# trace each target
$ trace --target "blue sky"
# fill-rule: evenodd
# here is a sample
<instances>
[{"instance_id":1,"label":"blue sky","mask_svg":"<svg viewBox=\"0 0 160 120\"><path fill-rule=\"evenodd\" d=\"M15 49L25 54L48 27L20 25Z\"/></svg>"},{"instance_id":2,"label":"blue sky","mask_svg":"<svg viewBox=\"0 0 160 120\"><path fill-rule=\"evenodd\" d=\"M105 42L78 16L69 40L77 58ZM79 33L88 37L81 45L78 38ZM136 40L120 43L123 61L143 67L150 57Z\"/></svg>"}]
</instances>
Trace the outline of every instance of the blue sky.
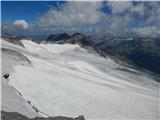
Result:
<instances>
[{"instance_id":1,"label":"blue sky","mask_svg":"<svg viewBox=\"0 0 160 120\"><path fill-rule=\"evenodd\" d=\"M13 21L17 20L18 19L24 19L30 23L33 23L35 21L36 17L44 13L48 10L50 6L57 8L57 4L62 2L55 2L57 1L53 2L47 1L46 2L40 1L2 1L1 5L2 13L1 12L2 16L2 22L13 23Z\"/></svg>"},{"instance_id":2,"label":"blue sky","mask_svg":"<svg viewBox=\"0 0 160 120\"><path fill-rule=\"evenodd\" d=\"M134 2L130 1L122 2L112 2L114 1L108 2L104 1L94 2L80 2L67 1L65 2L53 1L4 1L1 2L2 22L2 32L21 35L32 35L36 36L41 35L45 35L63 32L66 32L71 34L75 32L81 32L88 35L93 35L91 34L98 35L102 34L109 35L123 35L134 34L138 35L147 36L153 35L154 38L160 35L160 2Z\"/></svg>"}]
</instances>

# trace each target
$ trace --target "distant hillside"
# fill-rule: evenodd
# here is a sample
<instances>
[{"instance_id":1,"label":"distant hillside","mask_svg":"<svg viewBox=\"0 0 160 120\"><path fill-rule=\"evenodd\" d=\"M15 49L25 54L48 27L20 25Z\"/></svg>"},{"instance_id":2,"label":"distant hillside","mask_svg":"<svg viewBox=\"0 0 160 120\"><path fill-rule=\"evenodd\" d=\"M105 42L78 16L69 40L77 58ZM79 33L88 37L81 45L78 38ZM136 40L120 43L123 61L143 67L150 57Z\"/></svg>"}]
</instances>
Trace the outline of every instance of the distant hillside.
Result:
<instances>
[{"instance_id":1,"label":"distant hillside","mask_svg":"<svg viewBox=\"0 0 160 120\"><path fill-rule=\"evenodd\" d=\"M125 40L127 39L121 40L117 40L116 38L108 39L98 40L102 42L96 43L95 43L98 48L104 51L113 55L117 55L123 57L124 57L132 62L136 65L154 72L160 74L160 38L138 38L134 37L136 38L132 38L132 40Z\"/></svg>"}]
</instances>

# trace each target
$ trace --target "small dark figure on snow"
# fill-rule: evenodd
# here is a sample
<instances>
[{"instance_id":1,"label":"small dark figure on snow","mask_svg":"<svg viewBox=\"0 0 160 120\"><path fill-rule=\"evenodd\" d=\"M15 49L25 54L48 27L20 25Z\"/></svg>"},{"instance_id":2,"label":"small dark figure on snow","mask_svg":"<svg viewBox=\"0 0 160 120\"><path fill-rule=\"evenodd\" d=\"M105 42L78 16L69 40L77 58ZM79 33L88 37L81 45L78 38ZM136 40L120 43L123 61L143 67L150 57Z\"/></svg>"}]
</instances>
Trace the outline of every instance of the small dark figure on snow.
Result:
<instances>
[{"instance_id":1,"label":"small dark figure on snow","mask_svg":"<svg viewBox=\"0 0 160 120\"><path fill-rule=\"evenodd\" d=\"M7 73L5 74L4 75L3 77L6 79L9 78L9 74Z\"/></svg>"}]
</instances>

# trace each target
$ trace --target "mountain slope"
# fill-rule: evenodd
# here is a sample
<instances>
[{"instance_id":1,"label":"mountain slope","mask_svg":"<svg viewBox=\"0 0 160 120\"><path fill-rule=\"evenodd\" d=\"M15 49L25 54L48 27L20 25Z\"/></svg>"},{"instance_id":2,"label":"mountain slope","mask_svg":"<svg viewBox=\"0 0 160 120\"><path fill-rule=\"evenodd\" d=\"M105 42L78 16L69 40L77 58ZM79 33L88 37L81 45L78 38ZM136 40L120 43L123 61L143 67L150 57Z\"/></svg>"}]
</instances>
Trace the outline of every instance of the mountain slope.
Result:
<instances>
[{"instance_id":1,"label":"mountain slope","mask_svg":"<svg viewBox=\"0 0 160 120\"><path fill-rule=\"evenodd\" d=\"M153 79L152 75L139 70L126 67L116 63L116 62L108 57L106 59L97 54L88 52L87 50L76 44L38 44L32 41L26 40L21 40L25 48L20 48L12 43L2 42L2 47L9 48L20 52L30 60L32 64L26 65L15 65L14 70L10 75L10 79L9 84L15 88L20 91L26 101L31 101L31 104L39 110L46 115L51 116L64 116L73 117L83 115L88 119L158 119L159 115L158 100L158 95L159 83Z\"/></svg>"},{"instance_id":2,"label":"mountain slope","mask_svg":"<svg viewBox=\"0 0 160 120\"><path fill-rule=\"evenodd\" d=\"M131 65L135 67L139 67L139 69L146 69L155 73L156 73L160 74L160 42L159 38L152 38L134 37L128 38L110 37L104 36L100 37L96 37L92 36L88 37L80 33L76 33L69 37L64 37L66 36L62 34L58 34L57 37L60 38L58 41L59 44L69 43L74 44L78 44L82 47L86 49L91 52L96 52L102 56L104 57L109 55L111 57L118 61L116 62L122 62L120 63ZM55 37L55 40L53 37L52 41L57 41ZM50 34L49 38L51 36Z\"/></svg>"}]
</instances>

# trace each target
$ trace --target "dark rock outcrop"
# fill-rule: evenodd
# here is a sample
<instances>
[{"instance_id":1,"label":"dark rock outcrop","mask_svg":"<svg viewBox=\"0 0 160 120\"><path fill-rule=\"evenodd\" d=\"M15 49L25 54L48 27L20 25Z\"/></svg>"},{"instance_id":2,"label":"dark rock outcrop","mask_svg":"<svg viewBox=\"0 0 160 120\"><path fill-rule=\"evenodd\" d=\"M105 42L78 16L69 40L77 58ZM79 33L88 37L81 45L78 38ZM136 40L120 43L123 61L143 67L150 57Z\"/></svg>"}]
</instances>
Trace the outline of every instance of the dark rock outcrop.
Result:
<instances>
[{"instance_id":1,"label":"dark rock outcrop","mask_svg":"<svg viewBox=\"0 0 160 120\"><path fill-rule=\"evenodd\" d=\"M49 35L49 37L45 40L47 41L55 43L56 42L60 41L64 41L70 38L70 34L69 36L67 33L64 33L60 34L53 34Z\"/></svg>"},{"instance_id":2,"label":"dark rock outcrop","mask_svg":"<svg viewBox=\"0 0 160 120\"><path fill-rule=\"evenodd\" d=\"M74 34L70 37L70 38L65 41L64 42L64 43L77 44L81 46L83 48L84 48L89 52L96 53L100 53L101 51L97 49L96 48L95 44L89 39L90 38L80 33L76 33Z\"/></svg>"},{"instance_id":3,"label":"dark rock outcrop","mask_svg":"<svg viewBox=\"0 0 160 120\"><path fill-rule=\"evenodd\" d=\"M66 43L77 44L79 44L81 46L91 46L92 42L91 44L91 41L88 40L87 37L82 34L78 33L74 33L76 34L73 34L70 38L66 40Z\"/></svg>"},{"instance_id":4,"label":"dark rock outcrop","mask_svg":"<svg viewBox=\"0 0 160 120\"><path fill-rule=\"evenodd\" d=\"M1 37L2 39L7 41L8 42L18 45L22 46L23 48L24 46L20 40L22 39L19 37L14 36L10 35L1 35Z\"/></svg>"},{"instance_id":5,"label":"dark rock outcrop","mask_svg":"<svg viewBox=\"0 0 160 120\"><path fill-rule=\"evenodd\" d=\"M58 116L56 117L51 117L45 118L41 117L31 118L27 118L27 117L16 112L9 112L1 111L1 119L4 120L85 120L84 116L79 116L75 118L67 117Z\"/></svg>"}]
</instances>

